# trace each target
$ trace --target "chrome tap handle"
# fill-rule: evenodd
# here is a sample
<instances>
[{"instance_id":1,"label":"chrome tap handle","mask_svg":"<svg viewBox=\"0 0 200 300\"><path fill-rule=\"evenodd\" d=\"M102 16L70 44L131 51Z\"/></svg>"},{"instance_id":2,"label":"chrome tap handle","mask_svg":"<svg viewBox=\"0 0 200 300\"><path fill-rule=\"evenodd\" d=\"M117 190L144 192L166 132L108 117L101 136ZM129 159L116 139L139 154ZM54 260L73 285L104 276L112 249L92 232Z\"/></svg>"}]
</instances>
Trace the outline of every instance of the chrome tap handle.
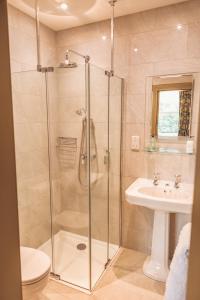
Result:
<instances>
[{"instance_id":1,"label":"chrome tap handle","mask_svg":"<svg viewBox=\"0 0 200 300\"><path fill-rule=\"evenodd\" d=\"M176 174L175 177L175 182L174 186L175 188L179 188L180 187L181 179L181 175L180 174Z\"/></svg>"},{"instance_id":2,"label":"chrome tap handle","mask_svg":"<svg viewBox=\"0 0 200 300\"><path fill-rule=\"evenodd\" d=\"M159 183L160 177L160 173L156 172L158 173L154 173L154 178L153 183L156 187Z\"/></svg>"}]
</instances>

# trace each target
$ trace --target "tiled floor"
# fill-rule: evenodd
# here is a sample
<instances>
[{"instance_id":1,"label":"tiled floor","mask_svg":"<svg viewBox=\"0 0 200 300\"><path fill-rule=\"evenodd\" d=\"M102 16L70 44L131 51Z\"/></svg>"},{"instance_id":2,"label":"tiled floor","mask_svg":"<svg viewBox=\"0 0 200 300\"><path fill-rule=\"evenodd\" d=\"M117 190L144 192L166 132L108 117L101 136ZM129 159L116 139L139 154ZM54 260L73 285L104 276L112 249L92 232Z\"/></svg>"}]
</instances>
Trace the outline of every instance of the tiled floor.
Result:
<instances>
[{"instance_id":1,"label":"tiled floor","mask_svg":"<svg viewBox=\"0 0 200 300\"><path fill-rule=\"evenodd\" d=\"M123 249L121 254L115 263L107 272L102 279L95 291L92 295L87 295L76 290L63 285L54 281L50 280L48 285L41 296L40 300L133 300L163 300L164 284L155 281L150 279L143 275L142 270L142 266L145 259L145 255L139 252L133 251L134 250Z\"/></svg>"}]
</instances>

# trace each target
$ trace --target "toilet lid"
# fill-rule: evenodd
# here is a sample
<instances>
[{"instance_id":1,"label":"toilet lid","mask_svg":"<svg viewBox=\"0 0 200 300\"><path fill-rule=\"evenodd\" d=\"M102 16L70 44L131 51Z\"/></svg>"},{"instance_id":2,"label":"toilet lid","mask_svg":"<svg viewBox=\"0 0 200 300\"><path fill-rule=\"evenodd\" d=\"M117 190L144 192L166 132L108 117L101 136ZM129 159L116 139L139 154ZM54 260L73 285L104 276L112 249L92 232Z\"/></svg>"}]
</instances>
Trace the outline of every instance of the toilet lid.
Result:
<instances>
[{"instance_id":1,"label":"toilet lid","mask_svg":"<svg viewBox=\"0 0 200 300\"><path fill-rule=\"evenodd\" d=\"M29 284L35 282L39 280L47 274L50 270L51 262L50 263L50 258L43 252L39 250L31 248L25 247L20 247L21 261L22 285L23 284Z\"/></svg>"}]
</instances>

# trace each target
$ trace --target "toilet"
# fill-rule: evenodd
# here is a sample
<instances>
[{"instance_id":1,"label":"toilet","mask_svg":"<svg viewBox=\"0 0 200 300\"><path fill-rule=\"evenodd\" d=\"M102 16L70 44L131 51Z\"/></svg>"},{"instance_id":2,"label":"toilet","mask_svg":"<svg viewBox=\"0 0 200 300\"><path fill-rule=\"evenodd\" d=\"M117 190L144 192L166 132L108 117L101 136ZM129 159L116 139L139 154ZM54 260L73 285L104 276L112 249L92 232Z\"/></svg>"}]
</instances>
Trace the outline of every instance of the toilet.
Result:
<instances>
[{"instance_id":1,"label":"toilet","mask_svg":"<svg viewBox=\"0 0 200 300\"><path fill-rule=\"evenodd\" d=\"M50 272L51 266L50 258L44 253L40 250L26 247L20 247L21 263L22 282L23 300L39 299L40 294L47 284Z\"/></svg>"}]
</instances>

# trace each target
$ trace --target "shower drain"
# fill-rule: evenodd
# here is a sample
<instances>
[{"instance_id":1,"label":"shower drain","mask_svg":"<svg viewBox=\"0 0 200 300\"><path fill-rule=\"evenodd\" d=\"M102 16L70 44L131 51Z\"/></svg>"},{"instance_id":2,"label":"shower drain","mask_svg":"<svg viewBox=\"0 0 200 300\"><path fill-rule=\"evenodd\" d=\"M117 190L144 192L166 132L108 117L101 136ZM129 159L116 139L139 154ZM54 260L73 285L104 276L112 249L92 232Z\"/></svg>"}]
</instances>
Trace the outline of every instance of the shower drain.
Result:
<instances>
[{"instance_id":1,"label":"shower drain","mask_svg":"<svg viewBox=\"0 0 200 300\"><path fill-rule=\"evenodd\" d=\"M83 243L80 243L77 245L77 249L80 250L85 250L87 246L85 246L87 245Z\"/></svg>"}]
</instances>

